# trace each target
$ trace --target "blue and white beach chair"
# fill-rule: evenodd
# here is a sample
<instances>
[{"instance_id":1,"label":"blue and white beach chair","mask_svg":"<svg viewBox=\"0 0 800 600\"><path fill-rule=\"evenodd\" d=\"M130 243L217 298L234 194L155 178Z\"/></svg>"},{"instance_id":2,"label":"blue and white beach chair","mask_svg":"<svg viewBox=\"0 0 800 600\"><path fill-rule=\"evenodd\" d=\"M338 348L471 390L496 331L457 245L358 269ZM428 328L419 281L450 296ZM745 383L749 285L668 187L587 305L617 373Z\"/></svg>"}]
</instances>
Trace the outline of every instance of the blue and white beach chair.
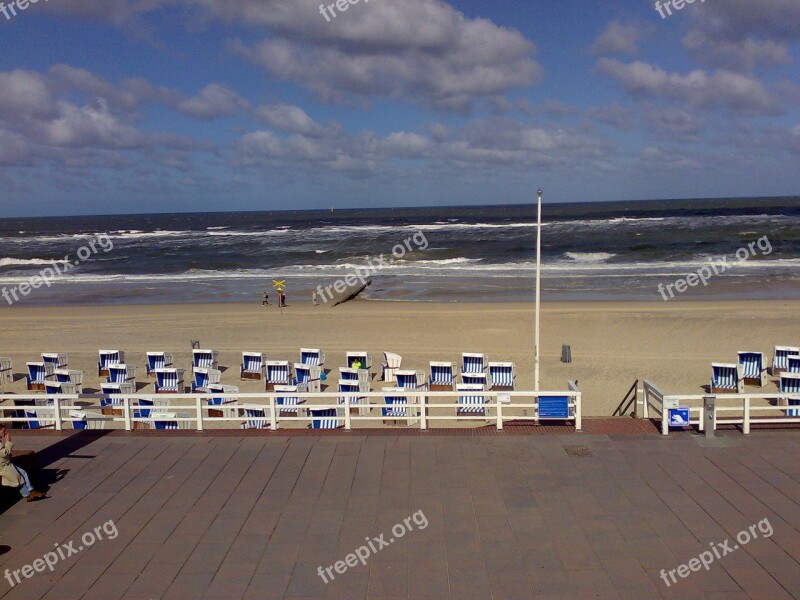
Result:
<instances>
[{"instance_id":1,"label":"blue and white beach chair","mask_svg":"<svg viewBox=\"0 0 800 600\"><path fill-rule=\"evenodd\" d=\"M296 395L299 390L297 385L277 385L274 391L280 394L276 398L276 404L278 408L279 416L288 416L290 417L299 415L299 405L306 403Z\"/></svg>"},{"instance_id":2,"label":"blue and white beach chair","mask_svg":"<svg viewBox=\"0 0 800 600\"><path fill-rule=\"evenodd\" d=\"M209 349L192 349L193 359L193 367L212 369L218 369L218 357L219 353L217 351Z\"/></svg>"},{"instance_id":3,"label":"blue and white beach chair","mask_svg":"<svg viewBox=\"0 0 800 600\"><path fill-rule=\"evenodd\" d=\"M325 361L325 354L320 349L303 348L299 349L301 354L300 363L311 366L323 366Z\"/></svg>"},{"instance_id":4,"label":"blue and white beach chair","mask_svg":"<svg viewBox=\"0 0 800 600\"><path fill-rule=\"evenodd\" d=\"M241 429L270 429L270 420L267 414L267 410L263 407L259 406L246 406L243 408L247 421L241 425Z\"/></svg>"},{"instance_id":5,"label":"blue and white beach chair","mask_svg":"<svg viewBox=\"0 0 800 600\"><path fill-rule=\"evenodd\" d=\"M475 373L463 373L462 371L461 377L462 383L468 385L479 385L483 386L484 391L488 388L487 381L488 381L487 376L485 372Z\"/></svg>"},{"instance_id":6,"label":"blue and white beach chair","mask_svg":"<svg viewBox=\"0 0 800 600\"><path fill-rule=\"evenodd\" d=\"M485 371L488 359L483 353L462 353L462 374L467 373L482 373Z\"/></svg>"},{"instance_id":7,"label":"blue and white beach chair","mask_svg":"<svg viewBox=\"0 0 800 600\"><path fill-rule=\"evenodd\" d=\"M515 368L513 362L489 362L488 367L489 381L492 390L499 391L511 391L515 390Z\"/></svg>"},{"instance_id":8,"label":"blue and white beach chair","mask_svg":"<svg viewBox=\"0 0 800 600\"><path fill-rule=\"evenodd\" d=\"M216 384L220 383L222 372L216 369L203 368L199 367L193 367L194 380L191 385L192 393L207 393L210 384Z\"/></svg>"},{"instance_id":9,"label":"blue and white beach chair","mask_svg":"<svg viewBox=\"0 0 800 600\"><path fill-rule=\"evenodd\" d=\"M76 410L69 411L69 416L71 420L73 429L76 430L84 430L88 429L88 414L86 411Z\"/></svg>"},{"instance_id":10,"label":"blue and white beach chair","mask_svg":"<svg viewBox=\"0 0 800 600\"><path fill-rule=\"evenodd\" d=\"M270 391L274 390L276 385L289 385L292 381L291 367L288 361L266 361L266 391Z\"/></svg>"},{"instance_id":11,"label":"blue and white beach chair","mask_svg":"<svg viewBox=\"0 0 800 600\"><path fill-rule=\"evenodd\" d=\"M208 384L208 393L216 395L208 401L208 406L217 408L209 409L208 413L209 417L233 418L235 413L235 408L229 406L237 403L237 398L232 394L237 394L241 391L238 386L223 385L222 383Z\"/></svg>"},{"instance_id":12,"label":"blue and white beach chair","mask_svg":"<svg viewBox=\"0 0 800 600\"><path fill-rule=\"evenodd\" d=\"M344 380L361 382L369 388L371 377L369 371L362 369L357 369L349 367L340 367L340 379Z\"/></svg>"},{"instance_id":13,"label":"blue and white beach chair","mask_svg":"<svg viewBox=\"0 0 800 600\"><path fill-rule=\"evenodd\" d=\"M109 375L107 379L107 383L118 383L135 382L136 369L133 365L119 364L109 365L108 369Z\"/></svg>"},{"instance_id":14,"label":"blue and white beach chair","mask_svg":"<svg viewBox=\"0 0 800 600\"><path fill-rule=\"evenodd\" d=\"M772 375L776 376L788 369L788 357L793 356L800 355L800 347L782 346L775 346L774 351L772 367Z\"/></svg>"},{"instance_id":15,"label":"blue and white beach chair","mask_svg":"<svg viewBox=\"0 0 800 600\"><path fill-rule=\"evenodd\" d=\"M794 374L800 374L800 356L796 356L792 355L787 357L787 367L786 372Z\"/></svg>"},{"instance_id":16,"label":"blue and white beach chair","mask_svg":"<svg viewBox=\"0 0 800 600\"><path fill-rule=\"evenodd\" d=\"M318 366L312 366L299 363L294 363L295 378L294 385L303 386L307 392L321 392L321 377L322 369Z\"/></svg>"},{"instance_id":17,"label":"blue and white beach chair","mask_svg":"<svg viewBox=\"0 0 800 600\"><path fill-rule=\"evenodd\" d=\"M712 363L712 368L711 393L742 393L743 389L743 366L738 364L722 363Z\"/></svg>"},{"instance_id":18,"label":"blue and white beach chair","mask_svg":"<svg viewBox=\"0 0 800 600\"><path fill-rule=\"evenodd\" d=\"M28 370L27 383L27 389L30 391L44 391L46 381L54 380L55 374L55 369L52 363L40 362L28 362L26 365Z\"/></svg>"},{"instance_id":19,"label":"blue and white beach chair","mask_svg":"<svg viewBox=\"0 0 800 600\"><path fill-rule=\"evenodd\" d=\"M184 369L168 368L164 369L156 369L155 373L156 375L155 389L156 393L184 393L185 389L184 382Z\"/></svg>"},{"instance_id":20,"label":"blue and white beach chair","mask_svg":"<svg viewBox=\"0 0 800 600\"><path fill-rule=\"evenodd\" d=\"M344 393L357 393L369 391L369 384L356 380L346 380L340 379L338 383L338 391ZM370 410L368 397L362 396L350 396L350 412L357 411L359 415L364 415L369 414ZM345 405L345 397L339 397L339 404Z\"/></svg>"},{"instance_id":21,"label":"blue and white beach chair","mask_svg":"<svg viewBox=\"0 0 800 600\"><path fill-rule=\"evenodd\" d=\"M456 381L456 368L455 363L450 362L430 361L430 368L429 389L432 391L453 391Z\"/></svg>"},{"instance_id":22,"label":"blue and white beach chair","mask_svg":"<svg viewBox=\"0 0 800 600\"><path fill-rule=\"evenodd\" d=\"M479 393L485 390L484 385L466 384L456 384L456 389L458 396L456 412L456 417L469 416L467 417L478 416L488 417L490 411L486 406L486 397Z\"/></svg>"},{"instance_id":23,"label":"blue and white beach chair","mask_svg":"<svg viewBox=\"0 0 800 600\"><path fill-rule=\"evenodd\" d=\"M155 352L146 352L147 360L146 371L148 377L155 377L155 370L158 369L171 368L174 366L173 353L157 351Z\"/></svg>"},{"instance_id":24,"label":"blue and white beach chair","mask_svg":"<svg viewBox=\"0 0 800 600\"><path fill-rule=\"evenodd\" d=\"M82 393L83 371L63 369L55 369L55 380L61 383L66 383L74 385L77 393Z\"/></svg>"},{"instance_id":25,"label":"blue and white beach chair","mask_svg":"<svg viewBox=\"0 0 800 600\"><path fill-rule=\"evenodd\" d=\"M779 387L781 393L792 394L800 394L800 374L790 373L782 373L780 379ZM796 417L800 416L800 400L786 399L787 405L792 406L798 406L798 408L787 410L787 416Z\"/></svg>"},{"instance_id":26,"label":"blue and white beach chair","mask_svg":"<svg viewBox=\"0 0 800 600\"><path fill-rule=\"evenodd\" d=\"M45 393L49 395L58 395L62 394L69 395L74 395L79 393L75 385L69 382L64 383L56 381L47 381L45 384Z\"/></svg>"},{"instance_id":27,"label":"blue and white beach chair","mask_svg":"<svg viewBox=\"0 0 800 600\"><path fill-rule=\"evenodd\" d=\"M309 408L308 411L312 419L309 427L312 429L336 429L340 427L336 409L321 409Z\"/></svg>"},{"instance_id":28,"label":"blue and white beach chair","mask_svg":"<svg viewBox=\"0 0 800 600\"><path fill-rule=\"evenodd\" d=\"M365 373L361 375L362 380L371 381L372 376L371 372L372 364L372 355L365 351L348 351L346 354L347 368L356 368L360 371L364 371Z\"/></svg>"},{"instance_id":29,"label":"blue and white beach chair","mask_svg":"<svg viewBox=\"0 0 800 600\"><path fill-rule=\"evenodd\" d=\"M21 429L40 429L53 427L55 426L54 415L54 408L42 408L38 407L25 409L25 417L32 420L23 423Z\"/></svg>"},{"instance_id":30,"label":"blue and white beach chair","mask_svg":"<svg viewBox=\"0 0 800 600\"><path fill-rule=\"evenodd\" d=\"M117 350L99 350L98 377L109 377L109 367L112 365L124 363L124 352Z\"/></svg>"},{"instance_id":31,"label":"blue and white beach chair","mask_svg":"<svg viewBox=\"0 0 800 600\"><path fill-rule=\"evenodd\" d=\"M68 367L68 361L67 354L65 353L46 352L41 354L42 360L43 362L52 364L54 369L63 369Z\"/></svg>"},{"instance_id":32,"label":"blue and white beach chair","mask_svg":"<svg viewBox=\"0 0 800 600\"><path fill-rule=\"evenodd\" d=\"M402 357L398 354L390 352L384 352L384 361L382 365L382 380L385 382L395 382L395 372L401 368L402 361Z\"/></svg>"},{"instance_id":33,"label":"blue and white beach chair","mask_svg":"<svg viewBox=\"0 0 800 600\"><path fill-rule=\"evenodd\" d=\"M418 422L418 409L408 407L409 401L409 396L405 394L406 389L395 387L387 387L382 390L387 393L384 399L385 406L381 408L382 416L387 420L391 420L393 424L397 424L398 421L403 420L409 425Z\"/></svg>"},{"instance_id":34,"label":"blue and white beach chair","mask_svg":"<svg viewBox=\"0 0 800 600\"><path fill-rule=\"evenodd\" d=\"M427 385L423 371L407 370L398 370L395 374L398 387L403 389L420 390L427 390Z\"/></svg>"},{"instance_id":35,"label":"blue and white beach chair","mask_svg":"<svg viewBox=\"0 0 800 600\"><path fill-rule=\"evenodd\" d=\"M738 351L738 364L743 367L743 378L745 384L765 386L767 382L767 369L766 356L761 352Z\"/></svg>"},{"instance_id":36,"label":"blue and white beach chair","mask_svg":"<svg viewBox=\"0 0 800 600\"><path fill-rule=\"evenodd\" d=\"M246 351L241 354L243 358L240 373L241 380L263 380L265 376L265 357L263 353Z\"/></svg>"},{"instance_id":37,"label":"blue and white beach chair","mask_svg":"<svg viewBox=\"0 0 800 600\"><path fill-rule=\"evenodd\" d=\"M119 409L125 404L121 398L113 398L112 395L131 395L136 392L135 383L104 383L100 385L104 397L99 401L102 408L102 413L106 415L114 415L114 408Z\"/></svg>"},{"instance_id":38,"label":"blue and white beach chair","mask_svg":"<svg viewBox=\"0 0 800 600\"><path fill-rule=\"evenodd\" d=\"M13 383L13 362L11 358L7 357L0 357L0 385L8 385Z\"/></svg>"}]
</instances>

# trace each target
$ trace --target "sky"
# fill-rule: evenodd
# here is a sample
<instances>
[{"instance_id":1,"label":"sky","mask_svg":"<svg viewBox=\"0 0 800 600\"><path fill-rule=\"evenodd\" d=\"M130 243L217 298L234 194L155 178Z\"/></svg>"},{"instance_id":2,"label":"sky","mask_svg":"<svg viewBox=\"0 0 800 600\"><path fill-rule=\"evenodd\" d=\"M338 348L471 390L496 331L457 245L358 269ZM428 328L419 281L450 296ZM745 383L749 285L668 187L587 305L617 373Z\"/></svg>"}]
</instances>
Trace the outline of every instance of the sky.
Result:
<instances>
[{"instance_id":1,"label":"sky","mask_svg":"<svg viewBox=\"0 0 800 600\"><path fill-rule=\"evenodd\" d=\"M319 0L5 0L0 7L0 217L23 216L523 203L533 201L538 187L551 202L799 195L800 189L800 2L796 0L697 0L691 4L622 0L525 1L355 0L320 6Z\"/></svg>"}]
</instances>

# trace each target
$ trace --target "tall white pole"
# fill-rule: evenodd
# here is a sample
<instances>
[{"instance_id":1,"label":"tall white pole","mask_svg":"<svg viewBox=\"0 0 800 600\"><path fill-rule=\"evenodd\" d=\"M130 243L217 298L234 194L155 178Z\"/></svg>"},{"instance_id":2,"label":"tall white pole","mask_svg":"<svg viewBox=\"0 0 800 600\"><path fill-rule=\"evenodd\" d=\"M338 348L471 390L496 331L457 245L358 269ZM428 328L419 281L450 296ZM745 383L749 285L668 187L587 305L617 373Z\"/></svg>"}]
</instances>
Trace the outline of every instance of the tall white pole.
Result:
<instances>
[{"instance_id":1,"label":"tall white pole","mask_svg":"<svg viewBox=\"0 0 800 600\"><path fill-rule=\"evenodd\" d=\"M534 365L535 369L534 376L534 391L538 392L540 389L540 278L541 256L541 215L542 197L543 193L541 189L537 191L537 232L536 255L536 273L535 296L535 358Z\"/></svg>"}]
</instances>

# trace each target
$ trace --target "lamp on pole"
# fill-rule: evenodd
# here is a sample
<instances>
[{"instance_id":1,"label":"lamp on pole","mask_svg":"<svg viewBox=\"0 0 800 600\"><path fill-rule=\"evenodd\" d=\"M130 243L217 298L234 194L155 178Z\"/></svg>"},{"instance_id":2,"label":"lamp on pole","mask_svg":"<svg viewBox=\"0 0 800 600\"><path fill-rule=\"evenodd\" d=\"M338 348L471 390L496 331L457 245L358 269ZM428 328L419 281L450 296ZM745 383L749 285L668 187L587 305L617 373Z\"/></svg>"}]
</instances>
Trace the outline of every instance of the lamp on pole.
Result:
<instances>
[{"instance_id":1,"label":"lamp on pole","mask_svg":"<svg viewBox=\"0 0 800 600\"><path fill-rule=\"evenodd\" d=\"M543 191L540 188L537 192L537 231L536 254L535 298L535 343L534 366L534 391L538 392L540 388L540 278L541 256L541 207Z\"/></svg>"}]
</instances>

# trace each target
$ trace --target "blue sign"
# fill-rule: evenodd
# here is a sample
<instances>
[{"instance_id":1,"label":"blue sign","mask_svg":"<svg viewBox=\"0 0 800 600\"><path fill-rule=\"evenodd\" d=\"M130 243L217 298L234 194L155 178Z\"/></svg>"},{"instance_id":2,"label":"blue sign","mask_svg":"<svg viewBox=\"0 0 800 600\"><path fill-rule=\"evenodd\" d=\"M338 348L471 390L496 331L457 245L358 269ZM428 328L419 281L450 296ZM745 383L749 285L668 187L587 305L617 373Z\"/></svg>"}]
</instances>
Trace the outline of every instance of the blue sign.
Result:
<instances>
[{"instance_id":1,"label":"blue sign","mask_svg":"<svg viewBox=\"0 0 800 600\"><path fill-rule=\"evenodd\" d=\"M668 418L670 427L684 427L689 425L689 407L679 407L677 408L669 409Z\"/></svg>"}]
</instances>

